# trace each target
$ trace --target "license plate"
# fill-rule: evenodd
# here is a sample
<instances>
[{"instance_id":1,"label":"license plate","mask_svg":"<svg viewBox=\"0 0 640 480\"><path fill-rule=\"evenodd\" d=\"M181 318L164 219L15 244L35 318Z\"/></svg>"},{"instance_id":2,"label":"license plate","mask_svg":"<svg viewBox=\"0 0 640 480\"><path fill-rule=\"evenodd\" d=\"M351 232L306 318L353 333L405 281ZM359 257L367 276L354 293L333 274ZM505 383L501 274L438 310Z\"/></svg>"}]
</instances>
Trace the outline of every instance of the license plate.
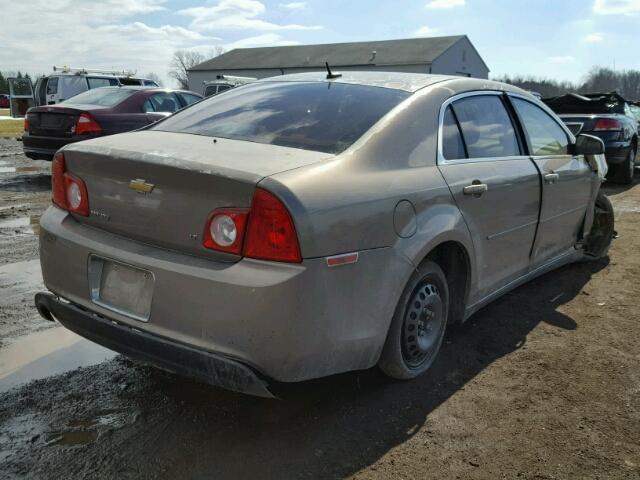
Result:
<instances>
[{"instance_id":1,"label":"license plate","mask_svg":"<svg viewBox=\"0 0 640 480\"><path fill-rule=\"evenodd\" d=\"M92 302L113 311L143 321L148 321L150 313L154 284L154 277L152 272L119 262L91 255L89 262L88 274Z\"/></svg>"},{"instance_id":2,"label":"license plate","mask_svg":"<svg viewBox=\"0 0 640 480\"><path fill-rule=\"evenodd\" d=\"M45 114L40 114L40 127L58 127L62 125L64 118L64 116L60 114L49 114L43 113Z\"/></svg>"}]
</instances>

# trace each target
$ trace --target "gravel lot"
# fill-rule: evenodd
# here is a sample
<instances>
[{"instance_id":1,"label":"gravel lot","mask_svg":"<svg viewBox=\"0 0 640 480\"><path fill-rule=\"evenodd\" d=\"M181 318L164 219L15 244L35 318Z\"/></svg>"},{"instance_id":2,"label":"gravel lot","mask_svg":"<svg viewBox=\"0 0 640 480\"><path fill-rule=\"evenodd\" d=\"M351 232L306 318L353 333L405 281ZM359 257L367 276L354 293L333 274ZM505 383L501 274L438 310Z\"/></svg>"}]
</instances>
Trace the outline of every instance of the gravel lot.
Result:
<instances>
[{"instance_id":1,"label":"gravel lot","mask_svg":"<svg viewBox=\"0 0 640 480\"><path fill-rule=\"evenodd\" d=\"M33 293L42 288L37 257L37 220L50 201L48 163L28 161L21 153L21 143L0 139L0 393L0 470L3 478L358 478L367 479L410 478L639 479L640 473L640 309L637 296L640 277L640 185L627 188L606 187L616 208L618 239L614 241L609 260L567 266L518 289L476 314L465 326L449 334L435 368L417 381L398 383L387 381L374 369L291 386L282 390L280 401L269 401L225 392L132 363L77 338L38 317L32 305Z\"/></svg>"}]
</instances>

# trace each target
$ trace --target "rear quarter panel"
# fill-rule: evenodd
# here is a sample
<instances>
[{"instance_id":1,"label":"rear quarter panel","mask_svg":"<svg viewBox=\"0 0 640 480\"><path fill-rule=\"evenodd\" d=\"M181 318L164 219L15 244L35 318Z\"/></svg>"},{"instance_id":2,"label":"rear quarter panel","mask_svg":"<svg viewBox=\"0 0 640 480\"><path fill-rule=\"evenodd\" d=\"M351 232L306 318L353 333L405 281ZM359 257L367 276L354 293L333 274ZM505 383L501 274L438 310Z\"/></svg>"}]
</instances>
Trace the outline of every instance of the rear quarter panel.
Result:
<instances>
[{"instance_id":1,"label":"rear quarter panel","mask_svg":"<svg viewBox=\"0 0 640 480\"><path fill-rule=\"evenodd\" d=\"M446 241L456 241L465 248L473 266L473 245L466 225L436 164L437 128L439 105L452 93L446 89L428 87L414 95L387 115L349 149L336 157L316 164L282 173L264 179L261 185L273 191L282 198L293 212L304 258L322 257L344 253L389 247L409 260L407 269L388 279L388 285L400 286L390 299L395 303L414 269L434 247ZM398 204L404 201L411 202L416 216L406 221L416 223L409 235L399 231L394 222L394 212Z\"/></svg>"}]
</instances>

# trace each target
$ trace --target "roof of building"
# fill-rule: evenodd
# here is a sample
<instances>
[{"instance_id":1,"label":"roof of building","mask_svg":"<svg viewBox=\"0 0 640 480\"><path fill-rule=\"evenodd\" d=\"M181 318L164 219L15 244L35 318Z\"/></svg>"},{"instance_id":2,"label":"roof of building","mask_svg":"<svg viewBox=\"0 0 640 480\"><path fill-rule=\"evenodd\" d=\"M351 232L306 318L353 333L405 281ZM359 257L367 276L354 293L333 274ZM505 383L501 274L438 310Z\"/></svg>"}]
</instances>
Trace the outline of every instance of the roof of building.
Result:
<instances>
[{"instance_id":1,"label":"roof of building","mask_svg":"<svg viewBox=\"0 0 640 480\"><path fill-rule=\"evenodd\" d=\"M460 40L467 37L464 35L452 36L376 41L307 45L234 49L224 54L192 67L191 71L206 70L247 69L300 68L312 68L323 67L326 61L333 67L355 66L427 64L432 62Z\"/></svg>"}]
</instances>

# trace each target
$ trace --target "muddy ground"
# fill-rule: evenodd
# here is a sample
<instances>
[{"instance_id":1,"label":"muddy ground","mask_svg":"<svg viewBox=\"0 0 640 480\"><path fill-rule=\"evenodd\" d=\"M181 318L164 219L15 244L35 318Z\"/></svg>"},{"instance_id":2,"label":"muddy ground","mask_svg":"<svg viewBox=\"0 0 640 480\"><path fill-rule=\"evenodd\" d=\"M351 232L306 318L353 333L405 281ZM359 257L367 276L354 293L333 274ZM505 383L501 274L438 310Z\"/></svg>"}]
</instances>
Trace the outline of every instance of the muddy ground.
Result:
<instances>
[{"instance_id":1,"label":"muddy ground","mask_svg":"<svg viewBox=\"0 0 640 480\"><path fill-rule=\"evenodd\" d=\"M229 393L131 363L38 318L30 299L41 286L37 258L37 218L49 202L47 163L29 161L20 154L20 143L0 140L0 372L0 440L0 476L4 478L353 478L366 479L411 478L640 479L640 240L640 186L607 189L616 208L618 236L606 261L570 265L520 288L475 315L463 328L449 334L435 368L417 381L402 383L386 381L375 369L287 387L281 391L282 401L270 401Z\"/></svg>"}]
</instances>

